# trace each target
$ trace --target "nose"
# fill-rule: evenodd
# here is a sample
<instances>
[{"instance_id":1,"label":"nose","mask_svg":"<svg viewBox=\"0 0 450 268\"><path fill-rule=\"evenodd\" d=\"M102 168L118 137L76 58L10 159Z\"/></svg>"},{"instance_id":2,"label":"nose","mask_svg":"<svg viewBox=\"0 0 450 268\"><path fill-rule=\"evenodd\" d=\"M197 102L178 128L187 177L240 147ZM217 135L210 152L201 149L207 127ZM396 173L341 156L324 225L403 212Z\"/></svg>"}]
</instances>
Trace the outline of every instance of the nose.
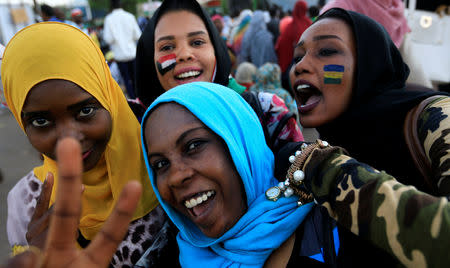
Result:
<instances>
[{"instance_id":1,"label":"nose","mask_svg":"<svg viewBox=\"0 0 450 268\"><path fill-rule=\"evenodd\" d=\"M58 122L57 123L56 129L57 133L57 136L58 140L59 140L65 137L71 137L76 139L80 142L84 139L84 135L82 130L80 126L75 122L72 120L63 120Z\"/></svg>"},{"instance_id":2,"label":"nose","mask_svg":"<svg viewBox=\"0 0 450 268\"><path fill-rule=\"evenodd\" d=\"M309 57L306 55L305 54L296 64L295 62L293 68L292 66L295 75L299 75L303 73L308 73L310 72Z\"/></svg>"},{"instance_id":3,"label":"nose","mask_svg":"<svg viewBox=\"0 0 450 268\"><path fill-rule=\"evenodd\" d=\"M172 161L168 180L169 180L169 185L172 187L182 187L188 183L194 174L194 170L190 165L186 163L182 160L175 160L177 161Z\"/></svg>"},{"instance_id":4,"label":"nose","mask_svg":"<svg viewBox=\"0 0 450 268\"><path fill-rule=\"evenodd\" d=\"M186 45L180 45L179 48L177 55L177 62L183 62L188 61L193 59L193 54L191 48L188 44L184 44Z\"/></svg>"}]
</instances>

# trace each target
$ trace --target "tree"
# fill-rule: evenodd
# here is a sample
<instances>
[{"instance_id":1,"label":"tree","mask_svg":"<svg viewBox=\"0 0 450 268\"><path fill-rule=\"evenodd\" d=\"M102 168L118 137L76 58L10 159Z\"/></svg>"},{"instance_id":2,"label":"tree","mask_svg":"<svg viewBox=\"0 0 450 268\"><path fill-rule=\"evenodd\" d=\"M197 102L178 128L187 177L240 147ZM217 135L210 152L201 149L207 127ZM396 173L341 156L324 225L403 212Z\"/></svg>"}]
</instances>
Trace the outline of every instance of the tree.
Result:
<instances>
[{"instance_id":1,"label":"tree","mask_svg":"<svg viewBox=\"0 0 450 268\"><path fill-rule=\"evenodd\" d=\"M91 9L96 10L106 10L108 13L110 9L110 0L89 0L89 3L91 7ZM122 5L123 9L136 15L136 7L138 3L148 2L146 1L148 0L121 0Z\"/></svg>"}]
</instances>

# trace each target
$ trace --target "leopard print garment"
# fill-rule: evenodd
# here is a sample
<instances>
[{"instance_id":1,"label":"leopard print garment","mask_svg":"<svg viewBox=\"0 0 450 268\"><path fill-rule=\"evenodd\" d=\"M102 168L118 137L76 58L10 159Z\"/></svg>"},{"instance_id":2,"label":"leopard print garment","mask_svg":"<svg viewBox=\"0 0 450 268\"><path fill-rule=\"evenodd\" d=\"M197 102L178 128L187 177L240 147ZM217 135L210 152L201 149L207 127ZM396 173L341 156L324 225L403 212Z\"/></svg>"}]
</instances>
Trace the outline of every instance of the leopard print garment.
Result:
<instances>
[{"instance_id":1,"label":"leopard print garment","mask_svg":"<svg viewBox=\"0 0 450 268\"><path fill-rule=\"evenodd\" d=\"M36 204L42 189L42 183L34 174L32 170L14 186L8 194L7 202L8 204L7 230L8 238L11 247L15 245L27 245L26 234L28 225L35 210ZM155 247L154 242L155 238L161 236L160 231L168 219L163 209L159 205L145 216L130 223L129 229L126 236L118 248L111 262L110 267L132 267L141 257L146 250L151 246Z\"/></svg>"},{"instance_id":2,"label":"leopard print garment","mask_svg":"<svg viewBox=\"0 0 450 268\"><path fill-rule=\"evenodd\" d=\"M111 262L110 267L122 267L124 268L133 267L138 261L147 249L153 244L161 229L167 220L167 217L163 209L159 205L145 216L132 222L127 233L125 238L119 246Z\"/></svg>"}]
</instances>

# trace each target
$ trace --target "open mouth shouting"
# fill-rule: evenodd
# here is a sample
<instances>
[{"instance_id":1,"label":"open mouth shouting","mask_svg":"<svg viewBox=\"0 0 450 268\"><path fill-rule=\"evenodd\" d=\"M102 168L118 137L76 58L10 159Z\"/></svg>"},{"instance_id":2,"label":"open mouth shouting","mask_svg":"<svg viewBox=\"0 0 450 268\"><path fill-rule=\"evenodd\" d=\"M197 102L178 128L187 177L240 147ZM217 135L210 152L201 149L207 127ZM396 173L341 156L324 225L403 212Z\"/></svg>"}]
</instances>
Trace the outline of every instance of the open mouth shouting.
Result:
<instances>
[{"instance_id":1,"label":"open mouth shouting","mask_svg":"<svg viewBox=\"0 0 450 268\"><path fill-rule=\"evenodd\" d=\"M322 94L320 90L316 87L307 81L305 80L298 80L294 85L294 89L297 99L298 109L299 113L307 113L314 109L318 105L322 99Z\"/></svg>"},{"instance_id":2,"label":"open mouth shouting","mask_svg":"<svg viewBox=\"0 0 450 268\"><path fill-rule=\"evenodd\" d=\"M214 199L216 194L214 190L210 190L208 191L200 192L190 196L190 197L184 199L184 206L188 209L189 213L194 220L195 221L200 221L202 220L202 216L206 216L207 212L212 208L212 202Z\"/></svg>"},{"instance_id":3,"label":"open mouth shouting","mask_svg":"<svg viewBox=\"0 0 450 268\"><path fill-rule=\"evenodd\" d=\"M190 82L197 81L203 72L201 69L196 69L188 68L190 69L185 68L185 69L180 70L175 73L175 81L176 79L177 83L182 84Z\"/></svg>"}]
</instances>

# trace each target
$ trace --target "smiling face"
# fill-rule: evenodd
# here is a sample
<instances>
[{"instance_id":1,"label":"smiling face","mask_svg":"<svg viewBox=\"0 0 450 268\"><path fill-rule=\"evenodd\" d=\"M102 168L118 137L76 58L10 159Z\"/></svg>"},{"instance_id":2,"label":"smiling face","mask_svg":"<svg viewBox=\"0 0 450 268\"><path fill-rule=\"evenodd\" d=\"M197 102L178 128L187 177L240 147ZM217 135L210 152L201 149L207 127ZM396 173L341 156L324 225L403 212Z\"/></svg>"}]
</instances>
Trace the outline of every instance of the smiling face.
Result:
<instances>
[{"instance_id":1,"label":"smiling face","mask_svg":"<svg viewBox=\"0 0 450 268\"><path fill-rule=\"evenodd\" d=\"M351 29L346 23L341 20L332 18L325 18L315 23L303 33L294 51L294 60L295 64L290 71L290 79L300 115L300 121L303 126L308 127L317 127L329 122L341 115L348 108L352 94L356 65L356 51L354 37Z\"/></svg>"},{"instance_id":2,"label":"smiling face","mask_svg":"<svg viewBox=\"0 0 450 268\"><path fill-rule=\"evenodd\" d=\"M233 226L245 212L247 208L244 191L240 177L232 161L228 150L224 142L193 115L182 106L172 103L168 103L161 106L152 112L145 126L145 139L148 151L148 160L154 172L158 190L162 198L177 211L190 219L208 237L219 237Z\"/></svg>"},{"instance_id":3,"label":"smiling face","mask_svg":"<svg viewBox=\"0 0 450 268\"><path fill-rule=\"evenodd\" d=\"M90 94L74 83L64 80L48 80L35 85L29 92L22 110L22 120L26 134L31 144L35 148L41 153L54 160L56 159L55 148L58 140L63 137L68 136L72 136L78 139L82 147L84 172L90 170L97 164L106 148L108 142L112 131L112 122L109 112Z\"/></svg>"},{"instance_id":4,"label":"smiling face","mask_svg":"<svg viewBox=\"0 0 450 268\"><path fill-rule=\"evenodd\" d=\"M155 47L154 56L156 69L158 70L158 61L164 66L164 62L168 63L167 58L175 58L176 64L174 68L161 72L157 70L157 75L161 85L166 91L178 85L198 81L211 82L213 77L215 65L215 57L214 48L205 25L201 18L191 12L185 11L174 11L164 14L159 20L155 29Z\"/></svg>"}]
</instances>

